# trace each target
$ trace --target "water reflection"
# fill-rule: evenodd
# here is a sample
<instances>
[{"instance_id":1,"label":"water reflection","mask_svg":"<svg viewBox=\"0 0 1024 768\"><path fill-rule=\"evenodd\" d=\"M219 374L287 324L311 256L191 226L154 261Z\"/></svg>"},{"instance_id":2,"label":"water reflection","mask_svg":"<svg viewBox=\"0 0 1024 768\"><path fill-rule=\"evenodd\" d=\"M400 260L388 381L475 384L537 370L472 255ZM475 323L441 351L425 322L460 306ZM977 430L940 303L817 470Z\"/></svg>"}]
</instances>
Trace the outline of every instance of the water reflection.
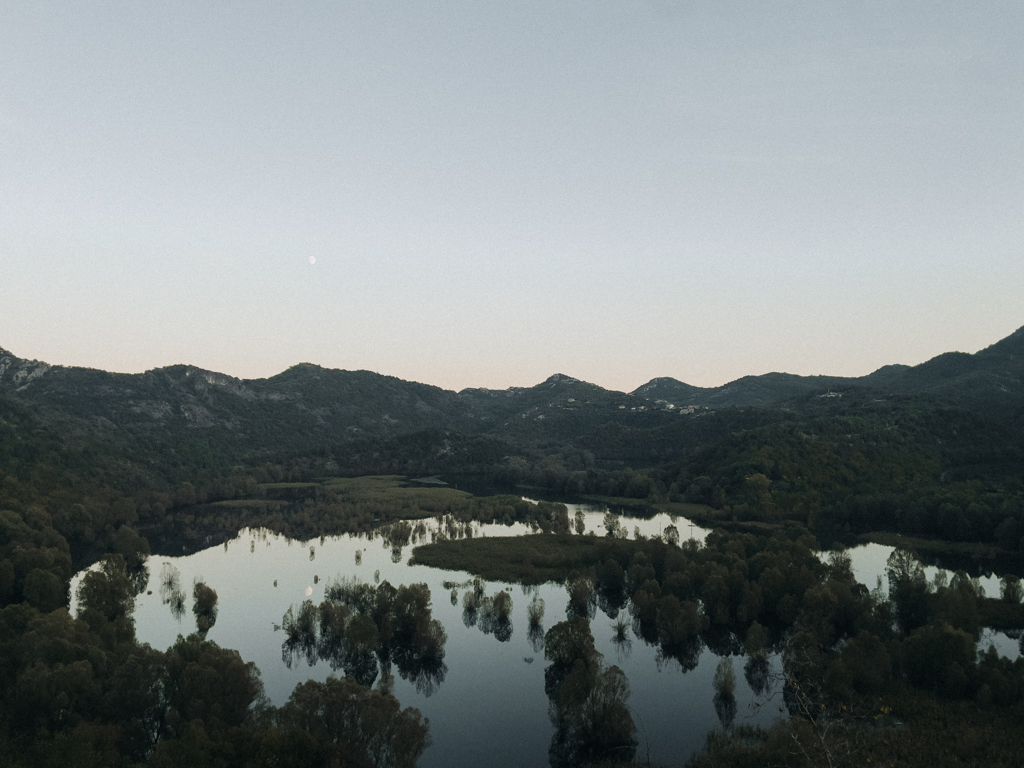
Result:
<instances>
[{"instance_id":1,"label":"water reflection","mask_svg":"<svg viewBox=\"0 0 1024 768\"><path fill-rule=\"evenodd\" d=\"M164 562L162 566L159 578L159 592L164 603L169 602L171 595L180 589L180 571L169 562Z\"/></svg>"},{"instance_id":2,"label":"water reflection","mask_svg":"<svg viewBox=\"0 0 1024 768\"><path fill-rule=\"evenodd\" d=\"M734 693L735 689L735 676L732 658L727 656L720 658L713 680L713 687L715 691L713 703L716 714L723 729L730 728L736 715L737 707Z\"/></svg>"},{"instance_id":3,"label":"water reflection","mask_svg":"<svg viewBox=\"0 0 1024 768\"><path fill-rule=\"evenodd\" d=\"M127 568L126 573L135 595L140 595L146 591L150 577L150 572L145 560L142 563L134 567Z\"/></svg>"},{"instance_id":4,"label":"water reflection","mask_svg":"<svg viewBox=\"0 0 1024 768\"><path fill-rule=\"evenodd\" d=\"M656 661L659 671L666 667L670 661L678 665L681 672L686 673L696 669L699 664L701 656L705 646L700 636L692 636L672 647L671 651L667 651L664 646L659 646L656 655Z\"/></svg>"},{"instance_id":5,"label":"water reflection","mask_svg":"<svg viewBox=\"0 0 1024 768\"><path fill-rule=\"evenodd\" d=\"M206 584L202 577L196 577L193 584L193 613L195 617L198 634L204 638L216 622L218 614L218 593Z\"/></svg>"},{"instance_id":6,"label":"water reflection","mask_svg":"<svg viewBox=\"0 0 1024 768\"><path fill-rule=\"evenodd\" d=\"M505 749L504 754L529 755L522 764L542 764L554 742L548 720L550 701L544 692L545 615L539 610L536 626L530 619L536 602L563 618L569 594L563 585L481 585L470 632L462 626L464 594L477 591L473 580L421 566L411 569L391 563L392 547L367 544L374 536L343 536L300 542L263 531L245 531L227 547L169 560L182 569L179 582L190 585L194 574L205 571L232 608L209 633L220 646L237 648L261 667L272 702L282 705L298 682L348 674L379 689L391 687L404 705L417 706L434 724L435 747L419 763L425 768L439 768L452 764L488 764L487 749ZM643 719L652 740L652 759L665 764L679 762L703 744L705 732L719 724L705 668L717 662L697 637L665 654L657 614L646 636L633 632L631 607L612 573L602 579L602 563L595 566L594 609L586 599L588 618L600 608L610 619L594 629L597 648L604 653L603 669L614 663L627 669L633 692L629 702ZM330 579L317 580L308 556L312 544L318 561L340 563L343 572L354 576L364 564L370 589L385 580L397 585L412 572L442 596L432 613L451 634L443 660L417 664L415 648L404 658L392 623L391 636L369 600L358 611L329 598ZM167 617L169 602L157 598L160 568L153 566L152 598L140 598L137 625L140 640L165 648L181 630ZM501 590L509 586L515 606L508 619L526 630L497 645L481 632L479 602ZM319 584L308 596L316 612L312 644L299 638L292 642L271 630L292 602L293 619L301 612L304 591L312 584ZM347 625L365 607L378 633L367 651L357 623L350 642ZM472 536L522 534L522 527L475 525ZM471 713L462 725L444 727L453 699ZM735 696L740 707L749 704L751 680L742 681ZM776 715L774 708L751 715L767 726ZM488 727L497 719L502 721L507 738ZM627 624L620 642L613 623L620 619ZM460 666L459 675L446 676L448 660ZM507 703L495 700L493 690L508 691ZM562 731L562 747L573 742L571 732ZM338 615L322 613L324 602L334 607ZM726 639L711 640L716 649L727 643ZM183 613L188 588L181 595ZM701 661L702 670L688 675ZM352 564L358 548L358 567ZM554 754L566 754L557 745Z\"/></svg>"},{"instance_id":7,"label":"water reflection","mask_svg":"<svg viewBox=\"0 0 1024 768\"><path fill-rule=\"evenodd\" d=\"M572 571L566 580L565 585L569 598L569 602L566 609L567 618L571 619L578 616L591 621L596 615L597 597L595 590L595 580L588 575L577 571Z\"/></svg>"},{"instance_id":8,"label":"water reflection","mask_svg":"<svg viewBox=\"0 0 1024 768\"><path fill-rule=\"evenodd\" d=\"M531 648L536 654L540 654L544 649L544 631L542 627L538 625L537 626L531 625L527 631L527 638Z\"/></svg>"},{"instance_id":9,"label":"water reflection","mask_svg":"<svg viewBox=\"0 0 1024 768\"><path fill-rule=\"evenodd\" d=\"M734 694L716 693L713 698L713 703L716 714L723 729L727 729L731 727L737 712L737 704Z\"/></svg>"},{"instance_id":10,"label":"water reflection","mask_svg":"<svg viewBox=\"0 0 1024 768\"><path fill-rule=\"evenodd\" d=\"M762 698L766 697L771 693L770 676L770 666L766 657L760 655L748 659L744 667L744 676L755 697Z\"/></svg>"},{"instance_id":11,"label":"water reflection","mask_svg":"<svg viewBox=\"0 0 1024 768\"><path fill-rule=\"evenodd\" d=\"M630 624L622 618L618 618L612 626L613 630L612 642L616 649L617 660L623 662L628 659L632 650L632 640L629 636Z\"/></svg>"},{"instance_id":12,"label":"water reflection","mask_svg":"<svg viewBox=\"0 0 1024 768\"><path fill-rule=\"evenodd\" d=\"M403 585L396 589L385 579L377 588L356 579L340 578L326 589L327 598L318 607L310 600L303 601L297 613L291 605L284 615L281 626L286 636L281 648L282 661L289 670L300 658L311 668L321 660L326 661L334 671L339 670L366 686L372 685L380 673L385 680L393 663L402 679L410 682L421 695L429 698L444 681L448 668L444 661L447 635L441 623L431 617L430 592L425 584Z\"/></svg>"},{"instance_id":13,"label":"water reflection","mask_svg":"<svg viewBox=\"0 0 1024 768\"><path fill-rule=\"evenodd\" d=\"M471 590L466 592L463 598L463 622L467 628L475 626L486 635L493 635L501 642L508 642L512 635L513 629L511 618L513 603L511 595L507 590L500 590L491 596L484 596L485 583L481 580L475 579Z\"/></svg>"},{"instance_id":14,"label":"water reflection","mask_svg":"<svg viewBox=\"0 0 1024 768\"><path fill-rule=\"evenodd\" d=\"M554 625L546 636L545 658L552 662L545 670L545 691L549 698L549 717L555 729L549 748L549 760L552 768L565 768L591 763L630 763L634 757L637 744L635 736L636 728L627 703L630 694L628 682L622 671L616 666L605 668L601 662L602 655L596 650L588 621L578 616Z\"/></svg>"},{"instance_id":15,"label":"water reflection","mask_svg":"<svg viewBox=\"0 0 1024 768\"><path fill-rule=\"evenodd\" d=\"M179 624L184 615L186 596L181 587L180 571L169 562L164 562L161 569L158 588L162 603L170 606L171 614Z\"/></svg>"}]
</instances>

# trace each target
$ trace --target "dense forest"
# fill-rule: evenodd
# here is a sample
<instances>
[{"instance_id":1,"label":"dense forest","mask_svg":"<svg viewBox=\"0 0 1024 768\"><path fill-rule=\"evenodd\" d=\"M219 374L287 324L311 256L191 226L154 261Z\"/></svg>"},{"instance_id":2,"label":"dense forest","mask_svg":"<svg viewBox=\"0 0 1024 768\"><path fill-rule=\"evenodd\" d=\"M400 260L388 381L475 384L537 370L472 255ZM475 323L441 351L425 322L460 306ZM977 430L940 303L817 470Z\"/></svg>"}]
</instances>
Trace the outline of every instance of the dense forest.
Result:
<instances>
[{"instance_id":1,"label":"dense forest","mask_svg":"<svg viewBox=\"0 0 1024 768\"><path fill-rule=\"evenodd\" d=\"M980 627L1024 628L1020 612L1024 543L1024 329L976 355L947 354L915 368L891 368L860 380L749 377L712 392L660 380L625 395L559 375L533 388L455 393L373 374L297 366L271 379L247 382L181 365L133 376L50 366L0 352L0 760L10 766L84 765L413 765L431 741L420 713L360 681L360 662L395 663L427 685L443 664L443 640L414 584L363 591L338 583L329 604L298 606L287 628L295 651L338 659L339 677L300 685L282 708L268 705L255 667L205 638L202 628L215 621L216 593L197 584L191 596L198 629L163 652L137 642L131 612L148 579L149 554L170 543L193 551L230 538L242 527L262 527L297 537L383 529L404 520L445 515L454 527L473 520L526 522L535 529L527 572L517 547L482 555L486 541L454 540L418 553L480 573L501 565L523 580L549 578L564 582L578 617L623 609L631 631L686 666L698 636L706 646L746 651L748 682L764 674L763 655L780 653L786 665L782 692L792 719L772 731L718 733L695 765L842 765L868 757L897 764L1019 764L1024 663L974 653ZM548 631L549 691L556 730L553 765L640 761L614 670L595 656L583 628L571 616ZM703 548L671 541L579 537L558 498L598 498L647 510L674 509L717 529ZM815 553L823 546L897 535L964 568L951 583L927 582L913 549L897 548L886 594L858 585L841 556L823 564ZM999 567L1004 589L999 600L980 596L970 572L980 564ZM479 594L470 608L500 628L502 597ZM366 476L445 477L448 487L430 488ZM95 565L81 583L77 616L68 612L72 575ZM724 710L729 708L729 668L716 677ZM552 503L524 503L523 489Z\"/></svg>"}]
</instances>

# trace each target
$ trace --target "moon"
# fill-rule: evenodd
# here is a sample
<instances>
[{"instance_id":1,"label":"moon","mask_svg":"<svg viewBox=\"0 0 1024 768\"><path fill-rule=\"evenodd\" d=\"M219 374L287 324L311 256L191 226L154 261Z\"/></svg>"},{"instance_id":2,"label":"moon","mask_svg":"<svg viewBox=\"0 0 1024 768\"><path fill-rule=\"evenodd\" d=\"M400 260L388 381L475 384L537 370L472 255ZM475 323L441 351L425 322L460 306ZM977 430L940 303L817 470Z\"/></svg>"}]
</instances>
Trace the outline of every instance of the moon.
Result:
<instances>
[{"instance_id":1,"label":"moon","mask_svg":"<svg viewBox=\"0 0 1024 768\"><path fill-rule=\"evenodd\" d=\"M312 587L308 585L305 591L305 595L308 597L312 595L313 591Z\"/></svg>"},{"instance_id":2,"label":"moon","mask_svg":"<svg viewBox=\"0 0 1024 768\"><path fill-rule=\"evenodd\" d=\"M317 259L313 256L309 256L308 260L310 265L311 265L315 264L316 260Z\"/></svg>"}]
</instances>

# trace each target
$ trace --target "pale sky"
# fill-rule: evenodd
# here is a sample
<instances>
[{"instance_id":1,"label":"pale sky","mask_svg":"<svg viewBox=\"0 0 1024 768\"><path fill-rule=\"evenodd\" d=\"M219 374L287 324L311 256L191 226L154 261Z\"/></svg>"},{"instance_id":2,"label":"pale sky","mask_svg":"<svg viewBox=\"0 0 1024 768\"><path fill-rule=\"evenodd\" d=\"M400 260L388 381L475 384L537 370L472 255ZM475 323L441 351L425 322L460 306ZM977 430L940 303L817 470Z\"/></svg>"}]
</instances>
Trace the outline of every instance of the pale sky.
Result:
<instances>
[{"instance_id":1,"label":"pale sky","mask_svg":"<svg viewBox=\"0 0 1024 768\"><path fill-rule=\"evenodd\" d=\"M270 376L297 362L373 371L454 389L532 385L557 371L623 391L662 375L705 387L765 371L860 376L888 363L916 364L947 350L977 351L1024 325L1024 3L1012 2L549 2L56 2L0 0L0 346L22 357L131 373L184 362L246 378Z\"/></svg>"}]
</instances>

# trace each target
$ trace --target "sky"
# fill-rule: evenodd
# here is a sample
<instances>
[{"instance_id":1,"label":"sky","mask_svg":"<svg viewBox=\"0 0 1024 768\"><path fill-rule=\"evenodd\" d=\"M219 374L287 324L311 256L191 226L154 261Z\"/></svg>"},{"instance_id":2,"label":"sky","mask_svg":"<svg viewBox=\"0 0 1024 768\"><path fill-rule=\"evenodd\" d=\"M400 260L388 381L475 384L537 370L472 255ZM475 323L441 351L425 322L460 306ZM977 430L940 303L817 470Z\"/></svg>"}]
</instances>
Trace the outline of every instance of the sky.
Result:
<instances>
[{"instance_id":1,"label":"sky","mask_svg":"<svg viewBox=\"0 0 1024 768\"><path fill-rule=\"evenodd\" d=\"M129 373L183 362L245 378L269 377L298 362L367 370L453 389L534 385L557 371L625 392L661 375L706 387L769 371L859 376L891 363L917 364L945 351L976 352L1024 324L1024 2L823 2L667 2L662 0L490 2L62 2L0 0L0 347L25 358Z\"/></svg>"}]
</instances>

